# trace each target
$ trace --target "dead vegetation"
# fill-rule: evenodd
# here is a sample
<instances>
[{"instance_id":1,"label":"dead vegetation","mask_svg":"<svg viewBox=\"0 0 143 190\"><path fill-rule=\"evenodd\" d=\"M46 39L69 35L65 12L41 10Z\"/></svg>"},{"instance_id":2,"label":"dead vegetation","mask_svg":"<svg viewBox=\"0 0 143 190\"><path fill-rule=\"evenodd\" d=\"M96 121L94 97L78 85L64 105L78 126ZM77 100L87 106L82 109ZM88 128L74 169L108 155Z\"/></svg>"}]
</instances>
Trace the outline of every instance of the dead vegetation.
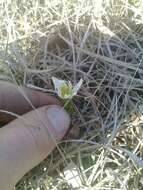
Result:
<instances>
[{"instance_id":1,"label":"dead vegetation","mask_svg":"<svg viewBox=\"0 0 143 190\"><path fill-rule=\"evenodd\" d=\"M143 89L143 32L142 28L143 24L143 5L142 1L136 0L93 0L89 1L79 0L26 1L11 0L0 3L0 22L2 29L0 33L1 37L0 69L3 76L16 83L41 90L45 92L53 93L53 86L50 77L55 76L63 79L70 80L74 85L81 77L84 81L78 96L74 97L73 101L76 108L76 114L72 114L72 124L77 127L77 135L65 139L59 144L60 152L57 150L37 167L25 176L17 186L15 190L45 190L52 189L56 190L77 189L85 190L90 189L103 190L107 189L118 190L141 190L143 187L143 131L142 127L143 97L142 93ZM74 132L76 135L76 128Z\"/></svg>"}]
</instances>

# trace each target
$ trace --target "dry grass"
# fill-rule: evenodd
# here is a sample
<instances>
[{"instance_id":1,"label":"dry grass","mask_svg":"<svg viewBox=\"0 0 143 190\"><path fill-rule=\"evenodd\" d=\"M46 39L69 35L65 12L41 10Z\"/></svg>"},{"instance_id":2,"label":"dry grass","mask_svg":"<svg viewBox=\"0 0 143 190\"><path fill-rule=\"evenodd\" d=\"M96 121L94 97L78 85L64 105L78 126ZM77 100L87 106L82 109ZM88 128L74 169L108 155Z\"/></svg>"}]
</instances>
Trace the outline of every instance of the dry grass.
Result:
<instances>
[{"instance_id":1,"label":"dry grass","mask_svg":"<svg viewBox=\"0 0 143 190\"><path fill-rule=\"evenodd\" d=\"M53 93L51 79L52 75L75 83L83 77L84 83L78 95L73 100L76 110L76 114L71 115L73 125L80 129L80 133L69 139L64 140L58 145L58 149L42 163L32 171L27 174L16 187L16 190L49 190L47 189L62 190L70 189L91 190L143 190L143 131L142 127L143 99L143 25L143 2L140 0L54 0L36 0L22 1L16 0L12 1L8 0L0 4L0 20L1 30L0 34L1 38L0 45L1 50L0 57L0 69L3 77L26 86Z\"/></svg>"}]
</instances>

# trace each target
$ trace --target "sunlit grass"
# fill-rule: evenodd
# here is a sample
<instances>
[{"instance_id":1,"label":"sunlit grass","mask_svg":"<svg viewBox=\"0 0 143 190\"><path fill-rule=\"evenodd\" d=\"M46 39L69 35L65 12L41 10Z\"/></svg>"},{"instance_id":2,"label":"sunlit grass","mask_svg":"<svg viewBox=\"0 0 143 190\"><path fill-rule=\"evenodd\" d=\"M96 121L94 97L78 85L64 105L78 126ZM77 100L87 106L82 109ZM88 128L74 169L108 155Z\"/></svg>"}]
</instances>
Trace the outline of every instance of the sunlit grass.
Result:
<instances>
[{"instance_id":1,"label":"sunlit grass","mask_svg":"<svg viewBox=\"0 0 143 190\"><path fill-rule=\"evenodd\" d=\"M25 190L71 189L90 190L143 190L143 131L142 127L143 101L142 89L143 81L143 2L140 0L54 0L32 0L27 1L9 0L0 3L0 24L1 28L0 35L0 64L1 78L11 80L15 80L23 85L44 91L53 93L52 76L65 80L70 81L75 84L82 78L84 82L77 96L73 98L73 101L76 113L71 114L72 120L72 126L76 126L80 129L80 133L75 128L74 135L70 138L65 138L59 145L57 150L37 167L26 175L17 186L16 189Z\"/></svg>"}]
</instances>

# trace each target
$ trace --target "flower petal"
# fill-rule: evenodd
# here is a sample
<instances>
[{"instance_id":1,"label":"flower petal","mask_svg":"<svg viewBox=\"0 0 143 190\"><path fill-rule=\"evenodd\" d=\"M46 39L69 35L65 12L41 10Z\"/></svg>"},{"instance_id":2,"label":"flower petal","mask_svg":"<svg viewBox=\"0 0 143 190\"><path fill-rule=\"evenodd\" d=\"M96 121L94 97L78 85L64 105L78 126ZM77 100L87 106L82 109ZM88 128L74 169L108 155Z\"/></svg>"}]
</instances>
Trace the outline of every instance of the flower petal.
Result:
<instances>
[{"instance_id":1,"label":"flower petal","mask_svg":"<svg viewBox=\"0 0 143 190\"><path fill-rule=\"evenodd\" d=\"M80 88L83 82L83 81L81 78L80 81L73 87L70 81L62 80L55 78L57 77L52 77L53 85L54 83L55 90L59 97L63 99L71 99L75 94L76 96L77 92Z\"/></svg>"},{"instance_id":2,"label":"flower petal","mask_svg":"<svg viewBox=\"0 0 143 190\"><path fill-rule=\"evenodd\" d=\"M65 86L66 81L64 80L60 80L55 77L52 77L53 85L54 83L55 90L59 97L60 96L61 98L61 88L64 84Z\"/></svg>"},{"instance_id":3,"label":"flower petal","mask_svg":"<svg viewBox=\"0 0 143 190\"><path fill-rule=\"evenodd\" d=\"M66 84L66 81L64 80L60 80L55 77L52 77L53 85L54 83L55 89L61 88L60 87L64 84Z\"/></svg>"},{"instance_id":4,"label":"flower petal","mask_svg":"<svg viewBox=\"0 0 143 190\"><path fill-rule=\"evenodd\" d=\"M83 82L83 81L82 77L77 84L73 87L73 95L76 95L79 90L80 89Z\"/></svg>"},{"instance_id":5,"label":"flower petal","mask_svg":"<svg viewBox=\"0 0 143 190\"><path fill-rule=\"evenodd\" d=\"M55 78L57 77L52 77L52 79L55 89L56 92L60 98L65 99L72 98L73 94L72 93L72 85L70 81L62 80ZM66 91L66 87L67 89L67 94Z\"/></svg>"}]
</instances>

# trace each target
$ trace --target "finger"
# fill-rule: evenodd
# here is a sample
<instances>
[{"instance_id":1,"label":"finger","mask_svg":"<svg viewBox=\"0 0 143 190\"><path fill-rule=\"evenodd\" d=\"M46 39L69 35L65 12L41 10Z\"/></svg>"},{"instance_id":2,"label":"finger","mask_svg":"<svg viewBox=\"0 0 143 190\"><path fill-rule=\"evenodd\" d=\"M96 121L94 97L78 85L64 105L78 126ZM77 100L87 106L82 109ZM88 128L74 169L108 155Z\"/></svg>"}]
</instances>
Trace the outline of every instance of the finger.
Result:
<instances>
[{"instance_id":1,"label":"finger","mask_svg":"<svg viewBox=\"0 0 143 190\"><path fill-rule=\"evenodd\" d=\"M51 96L44 93L27 88L23 88L19 89L13 84L8 82L2 82L1 80L0 85L0 108L1 110L5 110L16 114L21 115L31 110L32 110L32 106L30 104L26 99L22 93L26 94L25 95L35 108L40 107L45 105L58 104L59 104L59 101L55 98ZM0 122L5 123L6 123L14 119L15 117L12 116L12 115L0 112Z\"/></svg>"},{"instance_id":2,"label":"finger","mask_svg":"<svg viewBox=\"0 0 143 190\"><path fill-rule=\"evenodd\" d=\"M20 178L31 169L41 162L41 161L47 157L56 146L56 142L62 139L66 132L69 126L70 120L68 115L64 109L59 106L55 105L45 106L37 109L37 110L29 112L29 113L24 115L21 119L17 119L13 121L4 127L0 129L0 181L1 189L7 190L11 190Z\"/></svg>"}]
</instances>

